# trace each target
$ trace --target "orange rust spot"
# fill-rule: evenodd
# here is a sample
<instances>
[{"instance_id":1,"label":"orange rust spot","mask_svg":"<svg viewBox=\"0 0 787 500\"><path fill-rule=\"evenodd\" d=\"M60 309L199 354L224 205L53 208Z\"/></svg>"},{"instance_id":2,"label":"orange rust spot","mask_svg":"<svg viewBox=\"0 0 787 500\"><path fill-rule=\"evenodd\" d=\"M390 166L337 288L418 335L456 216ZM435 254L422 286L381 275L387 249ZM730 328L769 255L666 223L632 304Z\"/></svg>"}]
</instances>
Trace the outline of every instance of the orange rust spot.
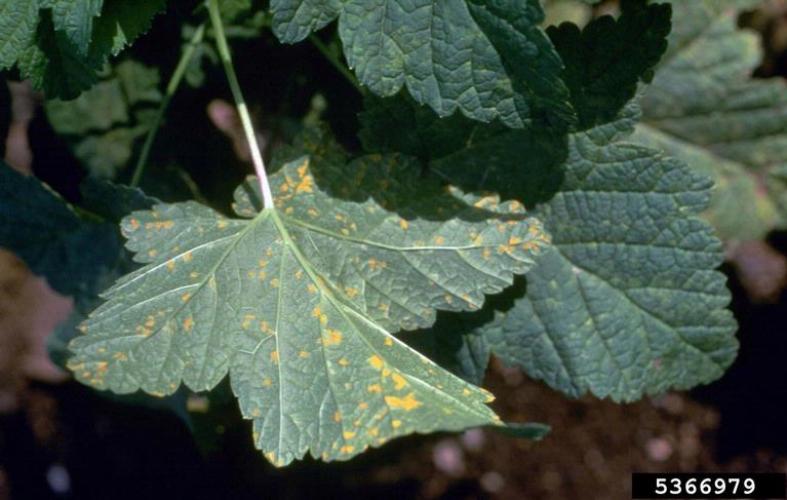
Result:
<instances>
[{"instance_id":1,"label":"orange rust spot","mask_svg":"<svg viewBox=\"0 0 787 500\"><path fill-rule=\"evenodd\" d=\"M190 331L193 327L194 322L192 317L190 316L183 321L183 327L186 332Z\"/></svg>"},{"instance_id":2,"label":"orange rust spot","mask_svg":"<svg viewBox=\"0 0 787 500\"><path fill-rule=\"evenodd\" d=\"M191 251L187 251L183 256L183 260L186 262L190 262L193 259L193 255Z\"/></svg>"},{"instance_id":3,"label":"orange rust spot","mask_svg":"<svg viewBox=\"0 0 787 500\"><path fill-rule=\"evenodd\" d=\"M182 302L187 302L191 297L191 293L187 292L183 294L182 294L181 298Z\"/></svg>"},{"instance_id":4,"label":"orange rust spot","mask_svg":"<svg viewBox=\"0 0 787 500\"><path fill-rule=\"evenodd\" d=\"M173 271L175 268L175 261L173 260L171 260L167 262L166 266L169 272Z\"/></svg>"},{"instance_id":5,"label":"orange rust spot","mask_svg":"<svg viewBox=\"0 0 787 500\"><path fill-rule=\"evenodd\" d=\"M353 452L355 448L351 445L345 445L340 448L340 452L343 453L348 454Z\"/></svg>"},{"instance_id":6,"label":"orange rust spot","mask_svg":"<svg viewBox=\"0 0 787 500\"><path fill-rule=\"evenodd\" d=\"M379 261L373 258L368 260L368 264L371 269L374 270L383 269L387 267L387 263L383 261Z\"/></svg>"},{"instance_id":7,"label":"orange rust spot","mask_svg":"<svg viewBox=\"0 0 787 500\"><path fill-rule=\"evenodd\" d=\"M127 361L128 359L127 355L125 353L121 352L117 352L113 354L113 359L117 360L118 361Z\"/></svg>"},{"instance_id":8,"label":"orange rust spot","mask_svg":"<svg viewBox=\"0 0 787 500\"><path fill-rule=\"evenodd\" d=\"M384 364L383 360L378 356L376 355L372 355L368 360L369 364L374 368L378 370L380 370L383 368Z\"/></svg>"},{"instance_id":9,"label":"orange rust spot","mask_svg":"<svg viewBox=\"0 0 787 500\"><path fill-rule=\"evenodd\" d=\"M340 422L342 419L341 413L337 411L338 412L335 412L333 416L333 420L336 422Z\"/></svg>"},{"instance_id":10,"label":"orange rust spot","mask_svg":"<svg viewBox=\"0 0 787 500\"><path fill-rule=\"evenodd\" d=\"M228 222L225 220L219 220L217 224L217 228L219 229L223 229L227 227L228 226Z\"/></svg>"},{"instance_id":11,"label":"orange rust spot","mask_svg":"<svg viewBox=\"0 0 787 500\"><path fill-rule=\"evenodd\" d=\"M394 396L385 396L384 399L388 406L392 408L401 409L406 411L410 411L422 405L422 403L415 398L414 393L411 392L403 398L398 397Z\"/></svg>"},{"instance_id":12,"label":"orange rust spot","mask_svg":"<svg viewBox=\"0 0 787 500\"><path fill-rule=\"evenodd\" d=\"M327 335L325 335L323 341L323 345L326 346L339 345L342 341L343 336L341 332L337 330L333 329L327 329Z\"/></svg>"},{"instance_id":13,"label":"orange rust spot","mask_svg":"<svg viewBox=\"0 0 787 500\"><path fill-rule=\"evenodd\" d=\"M378 384L372 384L367 387L368 392L373 393L381 393L382 391L382 387Z\"/></svg>"},{"instance_id":14,"label":"orange rust spot","mask_svg":"<svg viewBox=\"0 0 787 500\"><path fill-rule=\"evenodd\" d=\"M152 249L148 251L148 256L152 258L156 256L158 253L159 252L155 249Z\"/></svg>"},{"instance_id":15,"label":"orange rust spot","mask_svg":"<svg viewBox=\"0 0 787 500\"><path fill-rule=\"evenodd\" d=\"M404 377L397 373L393 373L392 375L392 379L394 383L395 387L396 390L400 390L404 388L404 387L408 385L408 383Z\"/></svg>"},{"instance_id":16,"label":"orange rust spot","mask_svg":"<svg viewBox=\"0 0 787 500\"><path fill-rule=\"evenodd\" d=\"M145 224L145 228L148 229L158 230L165 229L170 229L174 227L174 223L173 220L150 222Z\"/></svg>"},{"instance_id":17,"label":"orange rust spot","mask_svg":"<svg viewBox=\"0 0 787 500\"><path fill-rule=\"evenodd\" d=\"M273 350L270 354L270 359L273 364L278 364L279 362L279 354L277 350Z\"/></svg>"},{"instance_id":18,"label":"orange rust spot","mask_svg":"<svg viewBox=\"0 0 787 500\"><path fill-rule=\"evenodd\" d=\"M367 409L369 405L365 402L362 402L358 404L358 408L362 410L363 410Z\"/></svg>"},{"instance_id":19,"label":"orange rust spot","mask_svg":"<svg viewBox=\"0 0 787 500\"><path fill-rule=\"evenodd\" d=\"M273 333L273 332L268 322L264 320L260 322L260 331L264 333L269 334Z\"/></svg>"},{"instance_id":20,"label":"orange rust spot","mask_svg":"<svg viewBox=\"0 0 787 500\"><path fill-rule=\"evenodd\" d=\"M435 244L440 245L444 244L445 242L445 238L442 236L436 236L434 239Z\"/></svg>"},{"instance_id":21,"label":"orange rust spot","mask_svg":"<svg viewBox=\"0 0 787 500\"><path fill-rule=\"evenodd\" d=\"M106 372L108 368L108 363L104 361L103 361L96 363L96 369L99 374L102 374Z\"/></svg>"},{"instance_id":22,"label":"orange rust spot","mask_svg":"<svg viewBox=\"0 0 787 500\"><path fill-rule=\"evenodd\" d=\"M299 353L299 357L305 359L310 357L310 353L306 351L300 351Z\"/></svg>"}]
</instances>

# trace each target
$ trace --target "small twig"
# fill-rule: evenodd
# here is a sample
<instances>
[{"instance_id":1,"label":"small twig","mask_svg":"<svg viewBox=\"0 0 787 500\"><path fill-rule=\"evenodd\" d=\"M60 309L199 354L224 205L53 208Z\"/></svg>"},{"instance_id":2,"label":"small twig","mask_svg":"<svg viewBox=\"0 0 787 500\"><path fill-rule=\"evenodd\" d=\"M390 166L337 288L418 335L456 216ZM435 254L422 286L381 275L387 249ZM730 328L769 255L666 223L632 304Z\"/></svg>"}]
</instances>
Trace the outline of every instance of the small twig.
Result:
<instances>
[{"instance_id":1,"label":"small twig","mask_svg":"<svg viewBox=\"0 0 787 500\"><path fill-rule=\"evenodd\" d=\"M186 47L181 56L174 72L167 86L164 97L158 109L152 128L148 133L145 140L134 170L130 184L133 187L138 186L144 172L152 146L164 116L171 100L178 88L188 66L195 52L196 48L201 42L204 36L205 28L204 22L195 31L189 43Z\"/></svg>"}]
</instances>

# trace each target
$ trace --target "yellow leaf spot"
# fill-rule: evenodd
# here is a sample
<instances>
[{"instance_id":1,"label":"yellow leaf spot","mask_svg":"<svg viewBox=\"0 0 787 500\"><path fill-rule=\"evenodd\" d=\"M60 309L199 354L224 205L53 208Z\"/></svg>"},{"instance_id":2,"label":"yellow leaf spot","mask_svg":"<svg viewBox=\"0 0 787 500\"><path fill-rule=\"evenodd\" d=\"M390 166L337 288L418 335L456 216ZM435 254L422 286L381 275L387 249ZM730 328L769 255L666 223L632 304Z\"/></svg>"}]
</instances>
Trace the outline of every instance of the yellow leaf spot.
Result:
<instances>
[{"instance_id":1,"label":"yellow leaf spot","mask_svg":"<svg viewBox=\"0 0 787 500\"><path fill-rule=\"evenodd\" d=\"M333 416L333 420L338 423L339 422L343 419L342 418L341 413L337 411L338 412L335 412Z\"/></svg>"},{"instance_id":2,"label":"yellow leaf spot","mask_svg":"<svg viewBox=\"0 0 787 500\"><path fill-rule=\"evenodd\" d=\"M338 362L338 364L344 367L348 366L351 363L345 358L341 358Z\"/></svg>"},{"instance_id":3,"label":"yellow leaf spot","mask_svg":"<svg viewBox=\"0 0 787 500\"><path fill-rule=\"evenodd\" d=\"M278 288L280 283L278 278L273 278L270 282L271 287L274 288Z\"/></svg>"},{"instance_id":4,"label":"yellow leaf spot","mask_svg":"<svg viewBox=\"0 0 787 500\"><path fill-rule=\"evenodd\" d=\"M295 275L296 279L301 280L303 276L303 271L300 269L296 271Z\"/></svg>"},{"instance_id":5,"label":"yellow leaf spot","mask_svg":"<svg viewBox=\"0 0 787 500\"><path fill-rule=\"evenodd\" d=\"M289 189L289 185L286 183L282 183L280 187L280 191L283 193L288 191Z\"/></svg>"},{"instance_id":6,"label":"yellow leaf spot","mask_svg":"<svg viewBox=\"0 0 787 500\"><path fill-rule=\"evenodd\" d=\"M508 244L511 246L517 245L517 244L521 243L522 240L521 239L517 237L512 235L509 239L509 240Z\"/></svg>"},{"instance_id":7,"label":"yellow leaf spot","mask_svg":"<svg viewBox=\"0 0 787 500\"><path fill-rule=\"evenodd\" d=\"M393 346L393 341L390 337L386 337L384 341L384 345L389 347L392 346Z\"/></svg>"},{"instance_id":8,"label":"yellow leaf spot","mask_svg":"<svg viewBox=\"0 0 787 500\"><path fill-rule=\"evenodd\" d=\"M279 354L277 350L273 350L270 354L270 359L273 364L278 364L279 362Z\"/></svg>"},{"instance_id":9,"label":"yellow leaf spot","mask_svg":"<svg viewBox=\"0 0 787 500\"><path fill-rule=\"evenodd\" d=\"M339 345L342 341L343 336L341 332L337 330L332 329L328 329L323 341L323 345L326 346Z\"/></svg>"},{"instance_id":10,"label":"yellow leaf spot","mask_svg":"<svg viewBox=\"0 0 787 500\"><path fill-rule=\"evenodd\" d=\"M118 361L127 361L128 359L127 355L125 353L121 352L115 352L112 358Z\"/></svg>"},{"instance_id":11,"label":"yellow leaf spot","mask_svg":"<svg viewBox=\"0 0 787 500\"><path fill-rule=\"evenodd\" d=\"M353 298L358 295L359 291L359 290L353 287L345 287L345 292L349 298Z\"/></svg>"},{"instance_id":12,"label":"yellow leaf spot","mask_svg":"<svg viewBox=\"0 0 787 500\"><path fill-rule=\"evenodd\" d=\"M490 258L491 254L491 250L487 247L482 251L482 257L486 260L488 260Z\"/></svg>"},{"instance_id":13,"label":"yellow leaf spot","mask_svg":"<svg viewBox=\"0 0 787 500\"><path fill-rule=\"evenodd\" d=\"M372 384L368 386L368 392L373 393L381 393L382 391L382 387L378 384Z\"/></svg>"},{"instance_id":14,"label":"yellow leaf spot","mask_svg":"<svg viewBox=\"0 0 787 500\"><path fill-rule=\"evenodd\" d=\"M294 208L291 206L287 206L285 210L285 214L288 215L292 214L294 212Z\"/></svg>"},{"instance_id":15,"label":"yellow leaf spot","mask_svg":"<svg viewBox=\"0 0 787 500\"><path fill-rule=\"evenodd\" d=\"M379 428L375 427L370 427L372 428L367 429L367 433L371 436L373 437L377 437L379 434Z\"/></svg>"},{"instance_id":16,"label":"yellow leaf spot","mask_svg":"<svg viewBox=\"0 0 787 500\"><path fill-rule=\"evenodd\" d=\"M159 252L155 249L152 249L148 251L148 256L152 258L156 256L158 253Z\"/></svg>"},{"instance_id":17,"label":"yellow leaf spot","mask_svg":"<svg viewBox=\"0 0 787 500\"><path fill-rule=\"evenodd\" d=\"M409 226L409 222L408 221L404 219L400 219L399 224L402 230L407 230Z\"/></svg>"},{"instance_id":18,"label":"yellow leaf spot","mask_svg":"<svg viewBox=\"0 0 787 500\"><path fill-rule=\"evenodd\" d=\"M272 385L272 379L269 377L265 377L262 382L263 387L271 387Z\"/></svg>"},{"instance_id":19,"label":"yellow leaf spot","mask_svg":"<svg viewBox=\"0 0 787 500\"><path fill-rule=\"evenodd\" d=\"M353 452L355 448L351 445L345 445L340 448L340 452L343 453L348 454Z\"/></svg>"},{"instance_id":20,"label":"yellow leaf spot","mask_svg":"<svg viewBox=\"0 0 787 500\"><path fill-rule=\"evenodd\" d=\"M310 357L310 353L306 351L300 351L299 353L299 357L305 359Z\"/></svg>"},{"instance_id":21,"label":"yellow leaf spot","mask_svg":"<svg viewBox=\"0 0 787 500\"><path fill-rule=\"evenodd\" d=\"M422 403L415 398L414 393L412 392L403 398L398 397L394 396L385 396L385 401L388 406L392 408L401 409L406 411L410 411L422 405Z\"/></svg>"},{"instance_id":22,"label":"yellow leaf spot","mask_svg":"<svg viewBox=\"0 0 787 500\"><path fill-rule=\"evenodd\" d=\"M224 220L220 220L219 222L218 220L217 226L219 229L223 229L227 227L228 226L228 222Z\"/></svg>"},{"instance_id":23,"label":"yellow leaf spot","mask_svg":"<svg viewBox=\"0 0 787 500\"><path fill-rule=\"evenodd\" d=\"M355 432L349 431L344 431L343 434L343 438L346 440L352 439L356 434Z\"/></svg>"},{"instance_id":24,"label":"yellow leaf spot","mask_svg":"<svg viewBox=\"0 0 787 500\"><path fill-rule=\"evenodd\" d=\"M309 174L305 174L300 180L295 189L296 193L309 193L314 192L312 188L314 184L313 177Z\"/></svg>"},{"instance_id":25,"label":"yellow leaf spot","mask_svg":"<svg viewBox=\"0 0 787 500\"><path fill-rule=\"evenodd\" d=\"M378 356L376 355L372 355L368 360L369 364L374 368L378 370L382 369L384 365L384 363L382 359Z\"/></svg>"},{"instance_id":26,"label":"yellow leaf spot","mask_svg":"<svg viewBox=\"0 0 787 500\"><path fill-rule=\"evenodd\" d=\"M368 403L364 402L362 402L358 404L358 408L362 410L364 410L368 408Z\"/></svg>"},{"instance_id":27,"label":"yellow leaf spot","mask_svg":"<svg viewBox=\"0 0 787 500\"><path fill-rule=\"evenodd\" d=\"M183 294L182 294L181 298L182 302L186 302L190 299L191 295L191 293L187 292Z\"/></svg>"},{"instance_id":28,"label":"yellow leaf spot","mask_svg":"<svg viewBox=\"0 0 787 500\"><path fill-rule=\"evenodd\" d=\"M394 429L396 429L400 427L402 423L401 420L393 419L395 420L392 420L391 424Z\"/></svg>"},{"instance_id":29,"label":"yellow leaf spot","mask_svg":"<svg viewBox=\"0 0 787 500\"><path fill-rule=\"evenodd\" d=\"M382 373L382 375L384 378L390 376L392 372L391 371L391 370L386 367L387 368L383 368Z\"/></svg>"},{"instance_id":30,"label":"yellow leaf spot","mask_svg":"<svg viewBox=\"0 0 787 500\"><path fill-rule=\"evenodd\" d=\"M315 218L319 216L319 212L315 209L313 208L309 208L307 211L308 215L312 217L313 218Z\"/></svg>"},{"instance_id":31,"label":"yellow leaf spot","mask_svg":"<svg viewBox=\"0 0 787 500\"><path fill-rule=\"evenodd\" d=\"M446 303L448 304L452 304L453 300L453 296L448 294L445 294L444 298Z\"/></svg>"},{"instance_id":32,"label":"yellow leaf spot","mask_svg":"<svg viewBox=\"0 0 787 500\"><path fill-rule=\"evenodd\" d=\"M374 270L383 269L387 267L387 263L382 261L379 261L373 258L368 260L368 264L371 269Z\"/></svg>"},{"instance_id":33,"label":"yellow leaf spot","mask_svg":"<svg viewBox=\"0 0 787 500\"><path fill-rule=\"evenodd\" d=\"M148 229L158 230L165 229L170 229L174 226L174 222L170 220L166 220L168 221L163 221L149 222L145 224L145 228Z\"/></svg>"},{"instance_id":34,"label":"yellow leaf spot","mask_svg":"<svg viewBox=\"0 0 787 500\"><path fill-rule=\"evenodd\" d=\"M259 259L258 262L258 267L263 268L267 266L268 265L268 261L264 259Z\"/></svg>"},{"instance_id":35,"label":"yellow leaf spot","mask_svg":"<svg viewBox=\"0 0 787 500\"><path fill-rule=\"evenodd\" d=\"M463 395L465 396L469 396L471 395L471 391L469 389L465 388L463 390Z\"/></svg>"},{"instance_id":36,"label":"yellow leaf spot","mask_svg":"<svg viewBox=\"0 0 787 500\"><path fill-rule=\"evenodd\" d=\"M395 387L396 390L400 390L404 388L404 387L408 385L408 383L404 377L397 373L393 373L392 375L392 379L394 383Z\"/></svg>"},{"instance_id":37,"label":"yellow leaf spot","mask_svg":"<svg viewBox=\"0 0 787 500\"><path fill-rule=\"evenodd\" d=\"M261 321L260 324L260 331L267 334L272 334L273 332L268 322L266 321Z\"/></svg>"},{"instance_id":38,"label":"yellow leaf spot","mask_svg":"<svg viewBox=\"0 0 787 500\"><path fill-rule=\"evenodd\" d=\"M312 283L308 283L307 285L307 289L308 293L312 294L316 293L317 289L315 285Z\"/></svg>"},{"instance_id":39,"label":"yellow leaf spot","mask_svg":"<svg viewBox=\"0 0 787 500\"><path fill-rule=\"evenodd\" d=\"M255 318L255 315L251 314L245 314L243 320L241 324L242 329L246 330L250 327L252 322Z\"/></svg>"},{"instance_id":40,"label":"yellow leaf spot","mask_svg":"<svg viewBox=\"0 0 787 500\"><path fill-rule=\"evenodd\" d=\"M183 327L186 332L190 331L193 327L194 322L192 317L190 316L183 321Z\"/></svg>"},{"instance_id":41,"label":"yellow leaf spot","mask_svg":"<svg viewBox=\"0 0 787 500\"><path fill-rule=\"evenodd\" d=\"M271 451L264 454L267 459L272 463L275 464L276 460L275 457L275 453Z\"/></svg>"},{"instance_id":42,"label":"yellow leaf spot","mask_svg":"<svg viewBox=\"0 0 787 500\"><path fill-rule=\"evenodd\" d=\"M254 408L251 413L251 416L256 418L261 416L261 412L259 408Z\"/></svg>"},{"instance_id":43,"label":"yellow leaf spot","mask_svg":"<svg viewBox=\"0 0 787 500\"><path fill-rule=\"evenodd\" d=\"M263 280L267 277L267 273L265 271L261 270L258 273L257 277L259 281L265 281Z\"/></svg>"},{"instance_id":44,"label":"yellow leaf spot","mask_svg":"<svg viewBox=\"0 0 787 500\"><path fill-rule=\"evenodd\" d=\"M195 279L199 277L199 273L197 272L191 272L189 276L191 277L189 278Z\"/></svg>"},{"instance_id":45,"label":"yellow leaf spot","mask_svg":"<svg viewBox=\"0 0 787 500\"><path fill-rule=\"evenodd\" d=\"M144 325L147 328L152 328L155 324L155 318L151 315L149 316L147 316L146 321Z\"/></svg>"},{"instance_id":46,"label":"yellow leaf spot","mask_svg":"<svg viewBox=\"0 0 787 500\"><path fill-rule=\"evenodd\" d=\"M104 361L102 361L97 363L96 368L97 372L101 374L105 373L107 371L108 367L108 363Z\"/></svg>"},{"instance_id":47,"label":"yellow leaf spot","mask_svg":"<svg viewBox=\"0 0 787 500\"><path fill-rule=\"evenodd\" d=\"M168 270L170 272L174 270L176 265L174 260L171 260L167 262L166 266Z\"/></svg>"}]
</instances>

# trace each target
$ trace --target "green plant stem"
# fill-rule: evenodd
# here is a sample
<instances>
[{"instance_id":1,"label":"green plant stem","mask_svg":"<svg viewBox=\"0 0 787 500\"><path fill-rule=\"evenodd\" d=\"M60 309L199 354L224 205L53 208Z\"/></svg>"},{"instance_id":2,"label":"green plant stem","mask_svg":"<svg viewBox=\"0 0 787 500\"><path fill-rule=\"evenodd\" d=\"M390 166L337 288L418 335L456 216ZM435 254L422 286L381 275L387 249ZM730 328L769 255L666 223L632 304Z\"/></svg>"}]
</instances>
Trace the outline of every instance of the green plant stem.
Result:
<instances>
[{"instance_id":1,"label":"green plant stem","mask_svg":"<svg viewBox=\"0 0 787 500\"><path fill-rule=\"evenodd\" d=\"M207 0L209 13L215 36L219 54L222 61L241 121L250 150L253 163L260 185L264 209L274 209L274 204L269 183L258 143L249 112L234 69L219 10L217 0Z\"/></svg>"},{"instance_id":2,"label":"green plant stem","mask_svg":"<svg viewBox=\"0 0 787 500\"><path fill-rule=\"evenodd\" d=\"M331 63L345 78L350 83L361 93L362 88L353 74L340 60L337 54L322 42L315 34L309 35L309 39L314 45Z\"/></svg>"},{"instance_id":3,"label":"green plant stem","mask_svg":"<svg viewBox=\"0 0 787 500\"><path fill-rule=\"evenodd\" d=\"M188 66L195 52L196 48L203 39L205 30L205 23L198 26L180 58L175 70L168 83L166 88L164 97L155 117L153 125L146 137L131 180L130 185L134 187L138 186L144 172L151 149L164 116L171 100L178 88Z\"/></svg>"}]
</instances>

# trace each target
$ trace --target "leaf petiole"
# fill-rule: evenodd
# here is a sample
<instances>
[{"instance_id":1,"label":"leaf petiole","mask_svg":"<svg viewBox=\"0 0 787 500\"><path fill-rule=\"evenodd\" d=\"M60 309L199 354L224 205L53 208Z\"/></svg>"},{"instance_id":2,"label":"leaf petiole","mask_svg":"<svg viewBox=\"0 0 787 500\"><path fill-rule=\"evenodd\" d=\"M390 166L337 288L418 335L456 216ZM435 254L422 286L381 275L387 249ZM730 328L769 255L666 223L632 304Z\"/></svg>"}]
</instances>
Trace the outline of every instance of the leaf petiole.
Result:
<instances>
[{"instance_id":1,"label":"leaf petiole","mask_svg":"<svg viewBox=\"0 0 787 500\"><path fill-rule=\"evenodd\" d=\"M274 203L259 146L247 106L245 101L234 69L219 10L217 0L206 0L212 25L214 29L218 51L223 64L249 146L253 163L260 185L264 209L274 209Z\"/></svg>"}]
</instances>

